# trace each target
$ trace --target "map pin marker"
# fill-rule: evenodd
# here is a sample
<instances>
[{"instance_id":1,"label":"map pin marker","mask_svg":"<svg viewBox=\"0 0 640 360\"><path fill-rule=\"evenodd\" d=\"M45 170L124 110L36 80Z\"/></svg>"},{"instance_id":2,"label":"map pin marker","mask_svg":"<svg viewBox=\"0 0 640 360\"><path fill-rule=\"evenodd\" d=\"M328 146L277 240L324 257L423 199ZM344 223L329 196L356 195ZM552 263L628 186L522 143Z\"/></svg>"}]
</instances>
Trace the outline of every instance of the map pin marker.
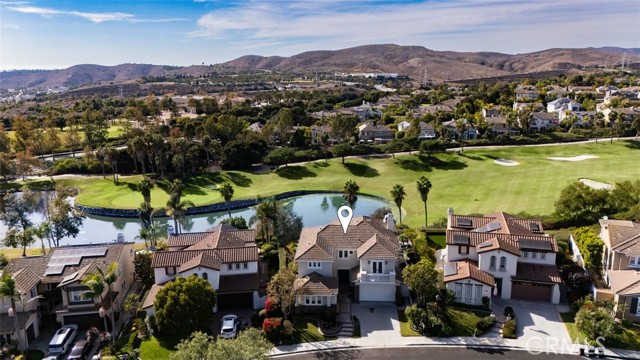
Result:
<instances>
[{"instance_id":1,"label":"map pin marker","mask_svg":"<svg viewBox=\"0 0 640 360\"><path fill-rule=\"evenodd\" d=\"M337 213L338 217L343 229L343 232L346 234L349 224L353 216L353 211L350 206L344 205L339 208Z\"/></svg>"}]
</instances>

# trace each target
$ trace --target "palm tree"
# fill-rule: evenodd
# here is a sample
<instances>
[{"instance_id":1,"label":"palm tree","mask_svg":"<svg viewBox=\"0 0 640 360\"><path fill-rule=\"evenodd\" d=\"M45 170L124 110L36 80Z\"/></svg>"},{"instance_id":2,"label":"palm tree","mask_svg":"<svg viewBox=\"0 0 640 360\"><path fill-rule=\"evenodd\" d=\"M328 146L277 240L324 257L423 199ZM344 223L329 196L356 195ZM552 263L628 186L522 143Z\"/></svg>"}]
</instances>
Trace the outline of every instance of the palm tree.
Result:
<instances>
[{"instance_id":1,"label":"palm tree","mask_svg":"<svg viewBox=\"0 0 640 360\"><path fill-rule=\"evenodd\" d=\"M115 328L115 320L113 315L114 305L112 286L118 279L118 264L114 262L108 267L106 271L99 267L96 268L97 272L98 273L87 276L82 283L89 288L85 296L92 298L100 297L102 305L104 302L104 298L103 294L105 289L108 289L110 298L110 304L112 332ZM112 343L116 338L112 335Z\"/></svg>"},{"instance_id":2,"label":"palm tree","mask_svg":"<svg viewBox=\"0 0 640 360\"><path fill-rule=\"evenodd\" d=\"M359 186L356 182L352 180L348 180L345 184L343 190L343 198L348 202L351 207L355 207L354 206L357 200L357 194L360 190Z\"/></svg>"},{"instance_id":3,"label":"palm tree","mask_svg":"<svg viewBox=\"0 0 640 360\"><path fill-rule=\"evenodd\" d=\"M183 201L178 197L171 196L169 200L167 201L166 206L166 214L174 220L174 224L176 233L180 233L179 221L181 217L185 214L188 208L194 206L193 202L187 200Z\"/></svg>"},{"instance_id":4,"label":"palm tree","mask_svg":"<svg viewBox=\"0 0 640 360\"><path fill-rule=\"evenodd\" d=\"M144 228L140 228L139 233L135 238L135 240L144 240L146 250L148 248L148 244L150 240L150 233L148 229L143 227Z\"/></svg>"},{"instance_id":5,"label":"palm tree","mask_svg":"<svg viewBox=\"0 0 640 360\"><path fill-rule=\"evenodd\" d=\"M402 223L402 203L406 195L406 193L403 186L399 184L395 184L390 192L395 204L397 205L399 212L399 219L401 225Z\"/></svg>"},{"instance_id":6,"label":"palm tree","mask_svg":"<svg viewBox=\"0 0 640 360\"><path fill-rule=\"evenodd\" d=\"M144 230L145 229L149 228L153 222L154 207L153 209L148 202L142 202L137 209L140 220L141 219Z\"/></svg>"},{"instance_id":7,"label":"palm tree","mask_svg":"<svg viewBox=\"0 0 640 360\"><path fill-rule=\"evenodd\" d=\"M24 306L25 304L24 299L21 295L18 290L14 279L9 272L5 271L0 279L0 298L9 297L14 314L16 333L18 334L17 341L20 342L20 333L18 327L18 317L16 305L16 300L20 300L22 307L22 311L24 311Z\"/></svg>"},{"instance_id":8,"label":"palm tree","mask_svg":"<svg viewBox=\"0 0 640 360\"><path fill-rule=\"evenodd\" d=\"M230 202L233 197L234 193L234 189L232 185L226 182L221 185L219 190L221 194L224 199L226 206L227 206L229 218L231 218L230 203Z\"/></svg>"},{"instance_id":9,"label":"palm tree","mask_svg":"<svg viewBox=\"0 0 640 360\"><path fill-rule=\"evenodd\" d=\"M138 185L138 189L141 193L143 196L144 202L150 204L151 200L151 190L154 186L153 180L146 176L145 175Z\"/></svg>"},{"instance_id":10,"label":"palm tree","mask_svg":"<svg viewBox=\"0 0 640 360\"><path fill-rule=\"evenodd\" d=\"M431 182L429 180L426 176L423 175L418 178L416 185L417 185L417 189L419 193L424 204L425 218L425 231L426 231L428 219L427 221L427 205L428 195L432 186Z\"/></svg>"}]
</instances>

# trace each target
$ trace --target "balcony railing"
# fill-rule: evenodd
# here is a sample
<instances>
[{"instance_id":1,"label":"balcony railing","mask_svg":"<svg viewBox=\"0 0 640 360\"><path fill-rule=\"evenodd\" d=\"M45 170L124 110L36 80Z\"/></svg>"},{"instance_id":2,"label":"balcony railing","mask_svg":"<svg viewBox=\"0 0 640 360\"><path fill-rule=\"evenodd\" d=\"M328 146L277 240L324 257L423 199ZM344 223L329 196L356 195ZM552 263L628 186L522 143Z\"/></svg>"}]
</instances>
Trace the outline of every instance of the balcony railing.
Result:
<instances>
[{"instance_id":1,"label":"balcony railing","mask_svg":"<svg viewBox=\"0 0 640 360\"><path fill-rule=\"evenodd\" d=\"M395 282L396 275L395 271L389 272L391 273L381 274L373 273L369 274L365 271L361 271L361 282L372 283L386 283Z\"/></svg>"}]
</instances>

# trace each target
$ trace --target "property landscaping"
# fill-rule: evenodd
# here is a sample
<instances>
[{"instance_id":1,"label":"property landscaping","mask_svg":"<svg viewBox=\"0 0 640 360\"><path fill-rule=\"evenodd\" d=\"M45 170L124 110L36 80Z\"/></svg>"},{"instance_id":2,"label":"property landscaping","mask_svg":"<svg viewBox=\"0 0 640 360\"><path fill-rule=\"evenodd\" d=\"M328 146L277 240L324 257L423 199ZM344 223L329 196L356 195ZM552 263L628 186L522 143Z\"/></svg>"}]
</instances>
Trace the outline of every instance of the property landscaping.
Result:
<instances>
[{"instance_id":1,"label":"property landscaping","mask_svg":"<svg viewBox=\"0 0 640 360\"><path fill-rule=\"evenodd\" d=\"M623 324L619 322L614 322L612 331L606 338L604 344L606 347L619 349L636 350L640 349L640 327L632 324ZM574 342L578 341L582 344L584 342L583 337L580 333L575 322L575 312L565 312L560 314L563 321L571 338Z\"/></svg>"},{"instance_id":2,"label":"property landscaping","mask_svg":"<svg viewBox=\"0 0 640 360\"><path fill-rule=\"evenodd\" d=\"M450 206L458 213L488 213L499 210L511 213L527 213L540 216L552 214L561 189L583 177L609 183L639 178L640 170L636 165L638 153L636 142L622 141L610 144L606 142L570 145L489 149L466 149L462 154L446 153L429 156L405 155L382 159L351 159L342 164L339 159L289 167L275 171L258 173L234 171L198 175L185 179L184 199L192 201L196 206L224 201L216 186L228 180L235 188L234 200L268 196L292 190L330 190L341 191L346 180L353 179L358 183L361 193L387 197L392 184L402 184L408 193L402 207L407 214L402 223L411 226L424 225L424 206L416 189L415 183L419 175L426 174L433 185L429 198L429 223L442 219ZM134 209L142 200L142 195L135 190L142 176L127 176L115 185L110 178L70 178L59 180L81 189L76 202L83 205L110 208ZM151 191L152 207L163 207L169 197L169 182L163 180ZM554 156L570 157L590 153L599 157L580 161L555 161L547 158ZM506 158L516 161L521 165L507 167L494 164L493 159ZM625 172L615 171L623 167Z\"/></svg>"}]
</instances>

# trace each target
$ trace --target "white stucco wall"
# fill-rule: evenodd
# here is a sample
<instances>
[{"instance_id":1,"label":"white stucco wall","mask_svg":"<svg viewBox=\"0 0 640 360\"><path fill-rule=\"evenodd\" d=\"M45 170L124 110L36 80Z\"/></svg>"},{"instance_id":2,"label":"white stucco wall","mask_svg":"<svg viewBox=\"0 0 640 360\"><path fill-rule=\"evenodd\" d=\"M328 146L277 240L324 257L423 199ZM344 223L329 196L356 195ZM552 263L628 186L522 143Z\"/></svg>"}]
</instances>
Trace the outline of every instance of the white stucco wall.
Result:
<instances>
[{"instance_id":1,"label":"white stucco wall","mask_svg":"<svg viewBox=\"0 0 640 360\"><path fill-rule=\"evenodd\" d=\"M454 261L466 259L470 259L478 262L478 254L475 247L471 246L469 248L469 254L458 254L458 249L459 245L447 245L446 248L447 257L447 261Z\"/></svg>"},{"instance_id":2,"label":"white stucco wall","mask_svg":"<svg viewBox=\"0 0 640 360\"><path fill-rule=\"evenodd\" d=\"M358 264L357 254L356 253L356 249L342 248L335 248L333 254L334 260L335 260L331 276L337 276L337 270L347 270L352 268ZM339 250L346 251L344 250L351 252L348 257L343 259L339 258Z\"/></svg>"},{"instance_id":3,"label":"white stucco wall","mask_svg":"<svg viewBox=\"0 0 640 360\"><path fill-rule=\"evenodd\" d=\"M243 263L240 263L240 269L236 269L235 263L232 264L233 269L231 270L228 269L228 263L222 263L220 271L221 275L236 275L252 273L258 273L258 267L257 262L247 262L247 269L243 269Z\"/></svg>"},{"instance_id":4,"label":"white stucco wall","mask_svg":"<svg viewBox=\"0 0 640 360\"><path fill-rule=\"evenodd\" d=\"M333 273L333 262L328 262L326 261L320 262L321 268L309 268L309 263L312 261L298 261L298 271L299 277L303 277L313 272L317 272L317 273L327 277L331 277Z\"/></svg>"},{"instance_id":5,"label":"white stucco wall","mask_svg":"<svg viewBox=\"0 0 640 360\"><path fill-rule=\"evenodd\" d=\"M154 268L154 274L155 284L163 284L175 278L179 274L171 275L167 275L166 272L165 268Z\"/></svg>"},{"instance_id":6,"label":"white stucco wall","mask_svg":"<svg viewBox=\"0 0 640 360\"><path fill-rule=\"evenodd\" d=\"M186 278L190 276L195 274L199 277L203 277L203 274L206 273L208 278L208 282L210 283L214 290L219 290L219 284L220 272L216 270L202 267L197 267L184 272L180 274L180 276Z\"/></svg>"},{"instance_id":7,"label":"white stucco wall","mask_svg":"<svg viewBox=\"0 0 640 360\"><path fill-rule=\"evenodd\" d=\"M523 257L523 251L521 251L521 256L518 260L524 263L528 263L544 265L556 265L556 253L551 252L549 253L545 253L545 259L541 259L541 253L537 252L535 260L533 257L532 251L528 251L528 257L526 258Z\"/></svg>"},{"instance_id":8,"label":"white stucco wall","mask_svg":"<svg viewBox=\"0 0 640 360\"><path fill-rule=\"evenodd\" d=\"M472 284L471 293L471 302L467 302L470 304L477 305L482 305L482 297L486 296L491 298L492 291L492 287L474 280L470 279L462 279L464 280L454 281L446 283L447 288L455 293L456 289L456 284L462 284L462 289L461 298L456 298L455 301L460 302L467 303L466 299L467 284ZM479 297L476 296L476 285L482 285L482 295Z\"/></svg>"},{"instance_id":9,"label":"white stucco wall","mask_svg":"<svg viewBox=\"0 0 640 360\"><path fill-rule=\"evenodd\" d=\"M479 255L478 267L483 271L489 273L495 277L509 277L515 275L517 270L517 263L519 259L518 257L512 254L502 250L494 250L492 251L484 252ZM506 265L505 270L500 270L500 257L506 257ZM490 269L491 255L496 257L495 269Z\"/></svg>"},{"instance_id":10,"label":"white stucco wall","mask_svg":"<svg viewBox=\"0 0 640 360\"><path fill-rule=\"evenodd\" d=\"M559 284L554 284L556 285L553 285L551 301L554 304L559 304L560 302L560 291Z\"/></svg>"}]
</instances>

